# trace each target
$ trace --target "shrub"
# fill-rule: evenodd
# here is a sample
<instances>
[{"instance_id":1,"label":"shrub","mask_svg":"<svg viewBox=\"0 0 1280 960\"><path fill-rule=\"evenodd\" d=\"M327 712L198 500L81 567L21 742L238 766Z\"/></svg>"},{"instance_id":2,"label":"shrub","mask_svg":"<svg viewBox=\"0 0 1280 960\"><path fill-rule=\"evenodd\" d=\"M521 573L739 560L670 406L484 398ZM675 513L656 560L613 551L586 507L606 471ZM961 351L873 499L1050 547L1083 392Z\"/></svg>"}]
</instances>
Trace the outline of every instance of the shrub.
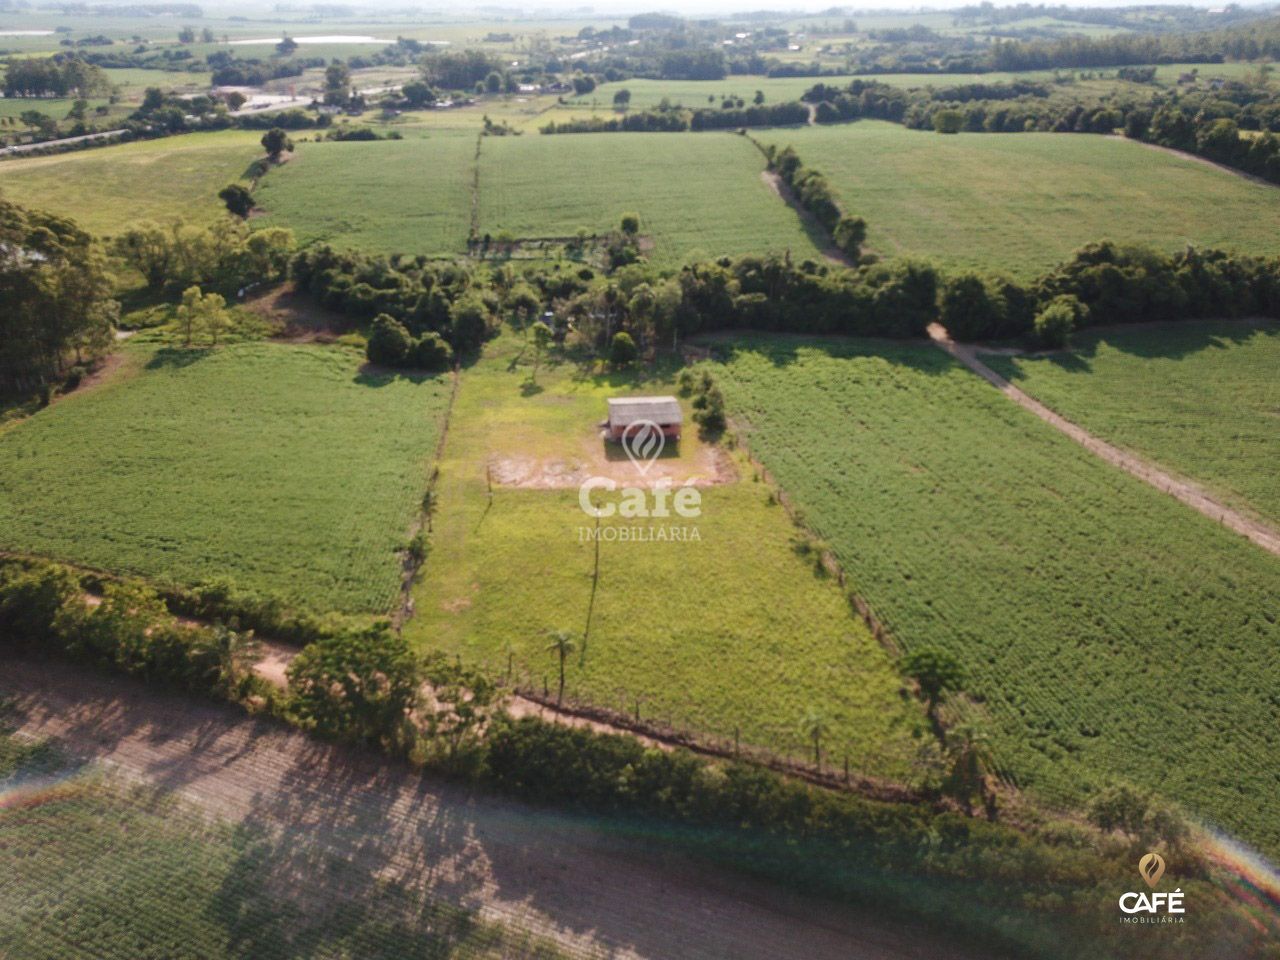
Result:
<instances>
[{"instance_id":1,"label":"shrub","mask_svg":"<svg viewBox=\"0 0 1280 960\"><path fill-rule=\"evenodd\" d=\"M1036 340L1043 346L1049 348L1061 348L1066 346L1072 334L1079 324L1084 308L1074 296L1064 295L1055 298L1036 315L1034 322L1034 332Z\"/></svg>"},{"instance_id":2,"label":"shrub","mask_svg":"<svg viewBox=\"0 0 1280 960\"><path fill-rule=\"evenodd\" d=\"M390 366L403 366L413 345L413 341L404 326L393 318L384 313L375 318L366 349L366 356L373 363Z\"/></svg>"},{"instance_id":3,"label":"shrub","mask_svg":"<svg viewBox=\"0 0 1280 960\"><path fill-rule=\"evenodd\" d=\"M410 356L413 367L432 372L447 370L453 363L453 351L448 342L434 332L426 332L413 346Z\"/></svg>"},{"instance_id":4,"label":"shrub","mask_svg":"<svg viewBox=\"0 0 1280 960\"><path fill-rule=\"evenodd\" d=\"M453 348L459 352L478 349L489 334L489 310L479 296L469 295L455 302L450 312Z\"/></svg>"},{"instance_id":5,"label":"shrub","mask_svg":"<svg viewBox=\"0 0 1280 960\"><path fill-rule=\"evenodd\" d=\"M301 652L288 667L289 691L288 709L304 727L327 737L378 744L395 751L411 743L409 714L425 676L405 640L384 622L363 630L347 631L316 641Z\"/></svg>"},{"instance_id":6,"label":"shrub","mask_svg":"<svg viewBox=\"0 0 1280 960\"><path fill-rule=\"evenodd\" d=\"M617 367L625 366L633 362L638 357L638 348L632 336L624 331L620 331L613 336L610 346L610 363Z\"/></svg>"}]
</instances>

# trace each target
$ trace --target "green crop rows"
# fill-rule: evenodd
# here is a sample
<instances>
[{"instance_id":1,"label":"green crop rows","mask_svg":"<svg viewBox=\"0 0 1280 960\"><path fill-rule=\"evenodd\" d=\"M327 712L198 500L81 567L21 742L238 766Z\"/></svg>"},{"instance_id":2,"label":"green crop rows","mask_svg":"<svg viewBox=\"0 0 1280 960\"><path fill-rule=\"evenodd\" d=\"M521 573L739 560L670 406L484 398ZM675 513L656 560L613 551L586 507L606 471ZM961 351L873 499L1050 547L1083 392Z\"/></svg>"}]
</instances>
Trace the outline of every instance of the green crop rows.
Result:
<instances>
[{"instance_id":1,"label":"green crop rows","mask_svg":"<svg viewBox=\"0 0 1280 960\"><path fill-rule=\"evenodd\" d=\"M1280 379L1280 329L1229 323L1183 323L1158 327L1080 334L1072 352L1048 357L983 357L992 367L1060 413L1107 440L1156 460L1160 465L1202 483L1235 505L1280 524Z\"/></svg>"},{"instance_id":2,"label":"green crop rows","mask_svg":"<svg viewBox=\"0 0 1280 960\"><path fill-rule=\"evenodd\" d=\"M476 144L474 136L434 135L428 138L381 142L336 142L299 144L295 157L283 167L270 172L262 181L254 198L267 214L254 220L255 226L279 226L293 228L300 243L316 241L373 252L445 255L464 253L470 224L472 177Z\"/></svg>"},{"instance_id":3,"label":"green crop rows","mask_svg":"<svg viewBox=\"0 0 1280 960\"><path fill-rule=\"evenodd\" d=\"M217 352L129 349L127 359L137 369L80 395L71 396L0 434L0 549L27 551L180 583L228 577L240 590L278 596L309 609L377 612L387 610L397 593L402 549L421 501L448 397L448 380L363 373L359 356L345 349L258 343L222 347Z\"/></svg>"},{"instance_id":4,"label":"green crop rows","mask_svg":"<svg viewBox=\"0 0 1280 960\"><path fill-rule=\"evenodd\" d=\"M616 228L620 214L630 211L640 214L641 232L652 240L651 261L670 267L695 257L790 251L796 259L818 258L818 252L793 211L777 198L761 179L765 161L748 140L726 133L655 134L585 134L487 139L480 154L480 229L495 234L506 231L519 238L573 235L579 227L594 232Z\"/></svg>"},{"instance_id":5,"label":"green crop rows","mask_svg":"<svg viewBox=\"0 0 1280 960\"><path fill-rule=\"evenodd\" d=\"M1280 235L1273 226L1280 209L1280 191L1186 158L1173 156L1121 138L1033 133L1006 136L972 133L945 136L873 120L847 125L761 132L760 139L782 146L793 145L806 165L824 173L849 212L868 220L868 246L881 256L926 256L947 265L1031 276L1049 269L1084 243L1106 238L1176 250L1188 243L1222 247L1258 255L1280 253Z\"/></svg>"},{"instance_id":6,"label":"green crop rows","mask_svg":"<svg viewBox=\"0 0 1280 960\"><path fill-rule=\"evenodd\" d=\"M1273 761L1280 738L1280 663L1274 655L1280 636L1280 560L1084 451L931 347L854 342L838 347L797 340L762 339L740 343L723 371L732 414L748 425L749 443L841 558L852 582L906 648L941 645L964 661L978 720L988 713L999 761L1013 779L1052 798L1076 801L1110 780L1127 780L1161 792L1273 853L1280 850L1280 772Z\"/></svg>"}]
</instances>

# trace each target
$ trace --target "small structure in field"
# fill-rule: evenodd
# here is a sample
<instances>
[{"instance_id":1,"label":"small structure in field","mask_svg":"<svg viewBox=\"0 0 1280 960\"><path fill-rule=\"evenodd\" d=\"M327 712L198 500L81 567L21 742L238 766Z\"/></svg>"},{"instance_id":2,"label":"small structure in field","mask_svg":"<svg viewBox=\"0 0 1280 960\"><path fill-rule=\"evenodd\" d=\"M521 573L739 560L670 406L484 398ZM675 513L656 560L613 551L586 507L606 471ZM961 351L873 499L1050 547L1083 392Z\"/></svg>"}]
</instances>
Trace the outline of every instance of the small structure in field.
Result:
<instances>
[{"instance_id":1,"label":"small structure in field","mask_svg":"<svg viewBox=\"0 0 1280 960\"><path fill-rule=\"evenodd\" d=\"M608 419L601 424L605 438L615 442L621 442L633 426L646 422L656 424L667 439L679 440L683 419L682 411L678 400L672 396L615 398L608 400Z\"/></svg>"}]
</instances>

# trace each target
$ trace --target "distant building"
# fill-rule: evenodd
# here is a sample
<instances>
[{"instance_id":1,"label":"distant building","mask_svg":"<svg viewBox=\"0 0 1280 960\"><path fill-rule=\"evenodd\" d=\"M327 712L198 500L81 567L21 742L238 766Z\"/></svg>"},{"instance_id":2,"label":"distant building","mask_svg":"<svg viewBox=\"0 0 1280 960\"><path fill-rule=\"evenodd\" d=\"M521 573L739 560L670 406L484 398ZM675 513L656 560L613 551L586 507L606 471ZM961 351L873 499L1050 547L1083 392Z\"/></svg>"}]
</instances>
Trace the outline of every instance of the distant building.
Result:
<instances>
[{"instance_id":1,"label":"distant building","mask_svg":"<svg viewBox=\"0 0 1280 960\"><path fill-rule=\"evenodd\" d=\"M634 425L647 421L657 425L667 439L680 440L683 414L678 400L672 396L648 397L615 398L608 400L608 418L602 425L606 437L615 442L621 442Z\"/></svg>"}]
</instances>

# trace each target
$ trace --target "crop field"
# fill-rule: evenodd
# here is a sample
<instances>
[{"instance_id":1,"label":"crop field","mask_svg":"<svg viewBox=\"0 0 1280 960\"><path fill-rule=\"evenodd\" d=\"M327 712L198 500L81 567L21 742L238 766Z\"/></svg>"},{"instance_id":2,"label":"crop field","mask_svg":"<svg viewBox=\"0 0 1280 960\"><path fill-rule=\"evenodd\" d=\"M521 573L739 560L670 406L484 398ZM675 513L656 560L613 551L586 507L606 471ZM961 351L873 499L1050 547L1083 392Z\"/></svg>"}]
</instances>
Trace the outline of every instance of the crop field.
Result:
<instances>
[{"instance_id":1,"label":"crop field","mask_svg":"<svg viewBox=\"0 0 1280 960\"><path fill-rule=\"evenodd\" d=\"M665 97L671 104L692 108L719 107L725 98L741 99L750 106L757 91L765 94L765 104L772 104L799 100L802 94L818 82L842 86L853 80L853 76L773 78L761 76L730 76L718 81L694 81L633 78L613 83L603 83L590 93L566 98L568 105L575 107L595 107L599 113L611 114L615 92L625 89L631 93L630 110L655 108Z\"/></svg>"},{"instance_id":2,"label":"crop field","mask_svg":"<svg viewBox=\"0 0 1280 960\"><path fill-rule=\"evenodd\" d=\"M868 220L868 246L881 256L928 256L947 266L1001 271L1026 278L1049 269L1086 242L1107 238L1174 250L1191 243L1265 255L1280 253L1280 232L1274 228L1280 213L1280 191L1211 167L1118 138L1086 135L1064 136L1048 133L938 135L875 120L847 125L761 132L761 140L794 147L807 165L826 174L847 210Z\"/></svg>"},{"instance_id":3,"label":"crop field","mask_svg":"<svg viewBox=\"0 0 1280 960\"><path fill-rule=\"evenodd\" d=\"M1182 323L1158 327L1082 333L1069 353L1043 357L987 356L984 362L1058 412L1104 439L1129 449L1206 486L1231 503L1280 525L1280 481L1276 480L1280 456L1280 380L1280 329L1231 322Z\"/></svg>"},{"instance_id":4,"label":"crop field","mask_svg":"<svg viewBox=\"0 0 1280 960\"><path fill-rule=\"evenodd\" d=\"M940 351L927 346L852 340L833 345L797 339L761 338L737 341L721 371L731 415L741 424L750 446L841 559L851 582L907 650L936 645L953 653L965 666L971 704L956 713L989 728L996 756L1007 776L1040 796L1074 804L1108 782L1124 781L1158 791L1275 856L1280 850L1280 773L1274 763L1280 707L1273 693L1280 684L1280 560L1093 456L1018 407Z\"/></svg>"},{"instance_id":5,"label":"crop field","mask_svg":"<svg viewBox=\"0 0 1280 960\"><path fill-rule=\"evenodd\" d=\"M301 957L356 957L385 960L468 960L560 956L551 946L520 932L482 921L473 913L376 878L334 854L264 826L237 826L208 819L164 791L130 785L101 773L60 767L55 759L0 733L0 914L0 954L8 960L135 960L145 956L172 960L271 960Z\"/></svg>"},{"instance_id":6,"label":"crop field","mask_svg":"<svg viewBox=\"0 0 1280 960\"><path fill-rule=\"evenodd\" d=\"M319 241L372 252L453 255L464 253L469 230L476 137L472 135L433 135L423 139L376 142L335 142L299 144L294 160L264 176L254 197L267 214L254 220L255 226L282 226L294 229L300 243Z\"/></svg>"},{"instance_id":7,"label":"crop field","mask_svg":"<svg viewBox=\"0 0 1280 960\"><path fill-rule=\"evenodd\" d=\"M225 208L216 195L224 186L242 179L253 160L262 155L259 131L222 131L123 144L44 157L7 160L0 167L0 188L9 201L71 218L88 231L108 236L139 220L166 222L179 218L209 222Z\"/></svg>"},{"instance_id":8,"label":"crop field","mask_svg":"<svg viewBox=\"0 0 1280 960\"><path fill-rule=\"evenodd\" d=\"M641 233L652 239L651 261L671 267L694 257L790 251L797 260L821 256L796 215L761 179L765 161L749 140L726 133L646 134L584 134L487 138L481 151L479 209L481 231L496 234L506 230L518 238L571 236L581 227L593 232L615 228L622 213L634 210L641 218Z\"/></svg>"},{"instance_id":9,"label":"crop field","mask_svg":"<svg viewBox=\"0 0 1280 960\"><path fill-rule=\"evenodd\" d=\"M249 343L207 351L127 349L127 368L108 382L67 398L0 434L0 546L179 584L226 578L244 592L277 596L304 609L383 613L398 593L402 550L422 498L449 393L447 380L362 373L360 356L341 348Z\"/></svg>"},{"instance_id":10,"label":"crop field","mask_svg":"<svg viewBox=\"0 0 1280 960\"><path fill-rule=\"evenodd\" d=\"M541 472L549 477L606 470L624 485L639 482L628 463L597 463L604 449L595 429L609 395L671 392L668 373L593 375L571 365L543 368L535 388L528 383L530 357L512 334L489 346L484 359L464 372L440 466L439 505L423 579L414 592L416 614L404 629L418 647L456 653L527 686L556 693L559 661L547 648L550 631L568 630L579 643L566 668L566 697L631 714L638 703L641 718L732 741L737 727L743 744L802 758L809 752L801 720L814 708L829 719L825 761L879 774L904 776L915 748L911 733L923 722L919 706L900 697L901 682L888 655L853 614L840 589L794 548L797 530L746 465L735 461L724 483L703 487L700 517L601 521L640 530L644 538L667 526L697 529L698 540L600 540L598 577L592 519L580 509L577 481L535 487L502 484L511 463L541 457ZM701 444L690 426L675 458L661 465L693 471L716 451Z\"/></svg>"}]
</instances>

